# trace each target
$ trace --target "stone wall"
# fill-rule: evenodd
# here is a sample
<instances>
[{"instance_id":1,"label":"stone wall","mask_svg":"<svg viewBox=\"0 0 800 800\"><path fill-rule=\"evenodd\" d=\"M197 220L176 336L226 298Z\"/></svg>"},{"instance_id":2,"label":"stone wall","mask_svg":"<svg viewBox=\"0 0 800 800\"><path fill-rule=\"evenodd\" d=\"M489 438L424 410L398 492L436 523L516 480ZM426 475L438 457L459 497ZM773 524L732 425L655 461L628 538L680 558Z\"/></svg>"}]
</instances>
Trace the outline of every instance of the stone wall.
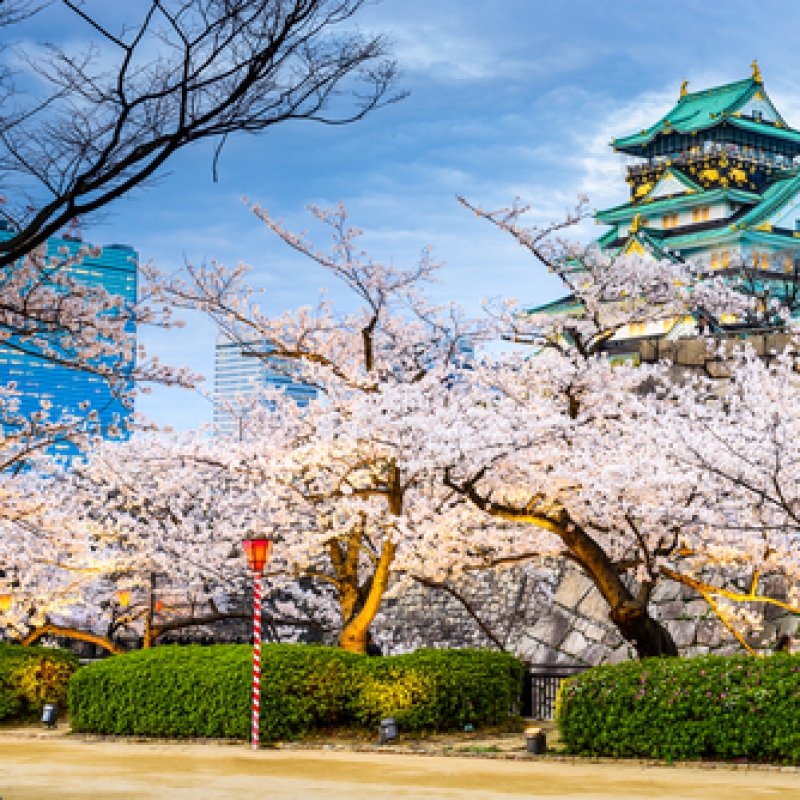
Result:
<instances>
[{"instance_id":1,"label":"stone wall","mask_svg":"<svg viewBox=\"0 0 800 800\"><path fill-rule=\"evenodd\" d=\"M635 656L631 647L621 638L608 616L608 606L590 580L565 561L533 573L517 568L463 579L453 584L504 645L526 661L542 664L585 664L616 663ZM490 647L494 646L460 602L442 590L412 585L385 602L372 630L386 653L403 652L421 647ZM683 657L709 653L732 654L743 649L698 593L676 583L664 583L655 588L649 612L667 626ZM751 611L762 615L762 628L750 637L751 646L769 652L780 633L797 634L799 620L774 607L754 606ZM783 590L778 582L767 582L762 591L779 598Z\"/></svg>"},{"instance_id":2,"label":"stone wall","mask_svg":"<svg viewBox=\"0 0 800 800\"><path fill-rule=\"evenodd\" d=\"M687 372L704 375L720 381L720 390L725 391L726 381L730 374L731 355L735 349L746 344L753 348L756 354L767 361L790 346L794 348L793 338L787 333L751 334L745 340L734 336L716 342L716 347L710 347L705 340L698 338L685 338L672 341L665 339L650 339L641 341L638 348L640 360L645 363L656 363L665 360L670 362L669 375L672 380L680 382ZM725 348L722 356L718 348L721 344Z\"/></svg>"}]
</instances>

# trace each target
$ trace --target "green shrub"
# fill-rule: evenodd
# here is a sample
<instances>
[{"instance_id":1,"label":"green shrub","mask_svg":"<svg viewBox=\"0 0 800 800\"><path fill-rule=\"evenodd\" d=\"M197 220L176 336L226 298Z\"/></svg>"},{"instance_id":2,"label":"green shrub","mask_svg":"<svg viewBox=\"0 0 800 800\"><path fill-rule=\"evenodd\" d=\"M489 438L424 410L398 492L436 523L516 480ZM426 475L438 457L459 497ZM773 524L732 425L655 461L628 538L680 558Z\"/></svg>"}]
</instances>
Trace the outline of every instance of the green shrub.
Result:
<instances>
[{"instance_id":1,"label":"green shrub","mask_svg":"<svg viewBox=\"0 0 800 800\"><path fill-rule=\"evenodd\" d=\"M520 699L524 670L522 663L509 654L476 650L444 650L426 649L402 656L368 659L361 664L362 674L359 690L352 702L353 718L356 723L369 727L375 726L382 717L394 716L402 730L411 731L452 729L469 725L497 724L508 717L509 708Z\"/></svg>"},{"instance_id":2,"label":"green shrub","mask_svg":"<svg viewBox=\"0 0 800 800\"><path fill-rule=\"evenodd\" d=\"M63 710L66 706L68 683L71 676L78 667L78 660L69 652L50 648L30 647L0 643L0 721L32 718L40 714L44 703L53 703Z\"/></svg>"},{"instance_id":3,"label":"green shrub","mask_svg":"<svg viewBox=\"0 0 800 800\"><path fill-rule=\"evenodd\" d=\"M651 659L595 668L562 684L556 709L561 741L571 754L660 758L675 760L715 757L725 759L745 757L751 760L800 763L800 656L777 655L766 658L705 656L689 659Z\"/></svg>"},{"instance_id":4,"label":"green shrub","mask_svg":"<svg viewBox=\"0 0 800 800\"><path fill-rule=\"evenodd\" d=\"M332 648L306 645L270 645L262 648L262 674L260 734L263 741L298 738L315 730L340 726L375 726L381 717L395 715L403 731L429 730L500 721L519 696L523 667L513 656L477 651L420 651L412 655L374 659ZM250 698L252 674L252 646L220 645L211 647L164 647L118 656L83 668L70 682L69 699L73 730L116 734L182 737L248 738L250 731Z\"/></svg>"}]
</instances>

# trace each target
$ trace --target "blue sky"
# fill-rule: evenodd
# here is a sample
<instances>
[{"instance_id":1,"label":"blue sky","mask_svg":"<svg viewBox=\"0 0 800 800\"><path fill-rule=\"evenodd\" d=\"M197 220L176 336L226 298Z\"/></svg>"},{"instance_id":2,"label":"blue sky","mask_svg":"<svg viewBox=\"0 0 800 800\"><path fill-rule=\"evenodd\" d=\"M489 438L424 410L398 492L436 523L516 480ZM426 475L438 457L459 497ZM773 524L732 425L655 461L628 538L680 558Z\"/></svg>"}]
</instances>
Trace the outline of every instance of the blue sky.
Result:
<instances>
[{"instance_id":1,"label":"blue sky","mask_svg":"<svg viewBox=\"0 0 800 800\"><path fill-rule=\"evenodd\" d=\"M211 181L211 146L200 145L180 153L158 184L118 202L103 223L84 230L86 238L98 243L127 242L164 269L179 269L185 260L215 259L228 265L241 261L252 265L254 282L265 288L261 308L276 312L314 302L326 278L320 269L285 247L239 201L244 194L296 229L314 228L304 206L344 202L374 258L411 265L424 245L433 244L437 257L447 262L438 295L477 311L481 297L512 296L532 305L556 297L560 288L529 255L456 204L456 193L497 208L519 196L533 205L532 223L558 219L582 192L599 208L626 200L621 160L607 147L610 138L639 129L670 109L685 77L693 90L748 77L752 59L757 56L769 94L792 126L800 128L800 58L797 54L800 8L792 0L717 1L583 0L544 2L537 0L386 0L365 10L358 18L361 28L390 35L409 97L357 124L338 128L299 123L278 127L263 136L232 138L222 157L218 184ZM191 318L185 330L143 334L147 348L169 363L187 365L213 381L214 330L203 319ZM198 394L162 389L141 400L138 409L159 423L185 429L211 420L211 405ZM61 40L79 44L86 33L73 21L53 11L25 26L29 42ZM596 232L589 223L575 233L586 240ZM344 306L348 300L330 286L333 298Z\"/></svg>"}]
</instances>

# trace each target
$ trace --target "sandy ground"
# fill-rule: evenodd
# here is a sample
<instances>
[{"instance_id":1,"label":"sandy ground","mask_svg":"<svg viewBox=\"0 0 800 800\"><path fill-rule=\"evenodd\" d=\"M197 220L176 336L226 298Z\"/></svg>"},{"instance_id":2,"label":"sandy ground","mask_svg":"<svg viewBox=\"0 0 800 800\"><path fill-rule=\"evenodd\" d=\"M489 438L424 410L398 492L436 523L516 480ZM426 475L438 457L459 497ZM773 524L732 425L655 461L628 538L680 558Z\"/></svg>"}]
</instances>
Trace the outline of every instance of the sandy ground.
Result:
<instances>
[{"instance_id":1,"label":"sandy ground","mask_svg":"<svg viewBox=\"0 0 800 800\"><path fill-rule=\"evenodd\" d=\"M800 783L797 773L687 769L618 764L527 763L474 759L313 751L262 751L254 754L243 747L109 743L59 739L0 739L0 797L4 800L105 800L146 800L165 798L180 800L245 800L279 797L283 800L353 800L385 798L484 800L491 798L564 798L632 800L636 798L701 798L705 800L732 800L736 798L800 798Z\"/></svg>"}]
</instances>

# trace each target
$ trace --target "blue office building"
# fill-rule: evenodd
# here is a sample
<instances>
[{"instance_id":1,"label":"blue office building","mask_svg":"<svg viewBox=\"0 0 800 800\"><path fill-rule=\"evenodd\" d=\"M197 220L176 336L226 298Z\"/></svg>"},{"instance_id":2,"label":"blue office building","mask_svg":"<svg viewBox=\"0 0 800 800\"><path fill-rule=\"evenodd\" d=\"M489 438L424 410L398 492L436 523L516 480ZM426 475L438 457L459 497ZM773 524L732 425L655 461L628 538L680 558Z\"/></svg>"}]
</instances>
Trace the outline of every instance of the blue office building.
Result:
<instances>
[{"instance_id":1,"label":"blue office building","mask_svg":"<svg viewBox=\"0 0 800 800\"><path fill-rule=\"evenodd\" d=\"M23 352L13 346L13 338L8 345L0 345L0 386L14 382L20 394L20 413L27 418L40 409L42 400L51 402L51 419L57 419L64 412L85 418L88 411L96 411L100 429L104 435L119 426L123 437L127 436L125 422L133 411L124 405L101 376L60 365L36 354L36 349L30 342L20 343ZM98 258L86 257L81 263L60 268L78 283L101 286L111 294L123 297L125 301L132 304L136 301L138 254L128 245L110 245L103 247ZM53 238L48 241L48 256L62 256L58 251L65 247L71 255L75 253L85 244L76 238ZM76 449L68 443L59 443L52 448L56 455L73 455ZM12 232L0 229L0 240L10 238ZM130 335L135 336L135 325L131 322L129 326ZM88 404L88 408L81 409L81 403Z\"/></svg>"},{"instance_id":2,"label":"blue office building","mask_svg":"<svg viewBox=\"0 0 800 800\"><path fill-rule=\"evenodd\" d=\"M292 365L282 360L268 358L269 345L262 341L239 342L225 335L219 335L216 342L214 400L214 423L221 434L242 437L251 397L264 388L271 387L280 389L300 406L305 406L316 397L316 389L292 377Z\"/></svg>"}]
</instances>

